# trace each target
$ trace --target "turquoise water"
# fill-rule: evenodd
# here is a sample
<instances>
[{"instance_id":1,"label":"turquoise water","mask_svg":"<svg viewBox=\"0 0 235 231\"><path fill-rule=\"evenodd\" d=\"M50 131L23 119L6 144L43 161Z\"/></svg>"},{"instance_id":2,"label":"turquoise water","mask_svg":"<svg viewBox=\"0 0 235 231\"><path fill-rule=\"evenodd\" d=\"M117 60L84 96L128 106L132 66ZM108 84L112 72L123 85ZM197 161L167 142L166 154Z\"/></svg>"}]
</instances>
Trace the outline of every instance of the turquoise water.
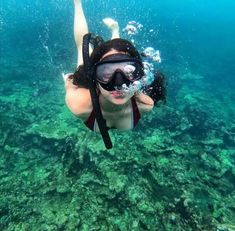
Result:
<instances>
[{"instance_id":1,"label":"turquoise water","mask_svg":"<svg viewBox=\"0 0 235 231\"><path fill-rule=\"evenodd\" d=\"M118 21L122 30L132 19L142 24L143 28L139 33L131 37L121 30L121 37L133 40L140 51L147 47L152 47L161 51L162 63L154 66L166 74L168 97L166 105L158 108L144 118L134 131L126 132L110 132L115 147L110 151L106 151L99 135L89 132L78 119L72 116L64 104L64 91L61 72L74 72L76 65L76 48L73 38L73 6L72 1L59 0L55 1L1 0L0 8L0 154L0 230L171 230L235 230L234 184L235 180L235 109L234 105L235 69L235 18L234 14L235 2L230 0L222 1L183 0L179 1L110 1L84 0L83 5L90 31L101 35L106 39L110 38L109 30L101 23L104 17L112 17Z\"/></svg>"}]
</instances>

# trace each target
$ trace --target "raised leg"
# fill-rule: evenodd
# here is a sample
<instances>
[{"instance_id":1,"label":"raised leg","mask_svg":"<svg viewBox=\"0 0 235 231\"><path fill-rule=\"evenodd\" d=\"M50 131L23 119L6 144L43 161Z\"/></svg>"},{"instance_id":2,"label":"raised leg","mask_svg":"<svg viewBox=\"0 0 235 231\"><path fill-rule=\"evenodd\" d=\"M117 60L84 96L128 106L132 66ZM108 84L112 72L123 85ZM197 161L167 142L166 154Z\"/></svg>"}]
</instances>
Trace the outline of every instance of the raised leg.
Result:
<instances>
[{"instance_id":1,"label":"raised leg","mask_svg":"<svg viewBox=\"0 0 235 231\"><path fill-rule=\"evenodd\" d=\"M119 31L119 26L118 22L111 18L104 18L103 21L104 24L110 29L111 33L111 39L120 38Z\"/></svg>"},{"instance_id":2,"label":"raised leg","mask_svg":"<svg viewBox=\"0 0 235 231\"><path fill-rule=\"evenodd\" d=\"M77 46L78 54L77 63L77 67L82 64L83 64L82 49L82 45L83 37L87 32L88 34L88 27L86 19L83 11L82 4L81 0L74 0L74 38Z\"/></svg>"}]
</instances>

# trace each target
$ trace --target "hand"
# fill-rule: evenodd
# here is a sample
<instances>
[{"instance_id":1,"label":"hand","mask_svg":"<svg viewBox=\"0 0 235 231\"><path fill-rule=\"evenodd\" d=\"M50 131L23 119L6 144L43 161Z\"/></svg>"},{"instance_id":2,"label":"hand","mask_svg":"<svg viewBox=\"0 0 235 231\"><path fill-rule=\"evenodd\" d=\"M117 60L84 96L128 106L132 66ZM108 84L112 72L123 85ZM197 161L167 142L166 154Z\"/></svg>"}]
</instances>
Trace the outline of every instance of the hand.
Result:
<instances>
[{"instance_id":1,"label":"hand","mask_svg":"<svg viewBox=\"0 0 235 231\"><path fill-rule=\"evenodd\" d=\"M64 81L65 87L66 89L71 88L77 89L76 88L78 87L73 84L73 75L75 74L71 73L66 74L62 73L62 76Z\"/></svg>"},{"instance_id":2,"label":"hand","mask_svg":"<svg viewBox=\"0 0 235 231\"><path fill-rule=\"evenodd\" d=\"M66 83L69 77L73 75L73 73L66 73L68 74L62 73L62 77L64 81L64 83Z\"/></svg>"}]
</instances>

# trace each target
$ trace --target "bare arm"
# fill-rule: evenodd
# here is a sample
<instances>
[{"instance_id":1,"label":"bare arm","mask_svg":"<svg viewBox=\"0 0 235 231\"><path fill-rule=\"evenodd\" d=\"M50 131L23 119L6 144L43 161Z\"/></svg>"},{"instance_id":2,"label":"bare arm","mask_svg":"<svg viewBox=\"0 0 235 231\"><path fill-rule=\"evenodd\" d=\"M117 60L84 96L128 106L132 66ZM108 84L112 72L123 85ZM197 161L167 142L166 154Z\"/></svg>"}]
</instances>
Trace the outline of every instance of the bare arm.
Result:
<instances>
[{"instance_id":1,"label":"bare arm","mask_svg":"<svg viewBox=\"0 0 235 231\"><path fill-rule=\"evenodd\" d=\"M72 79L70 74L65 80L65 87L66 93L65 100L68 107L72 113L80 118L85 121L89 116L92 110L92 106L90 94L89 90L85 88L79 87L73 84Z\"/></svg>"}]
</instances>

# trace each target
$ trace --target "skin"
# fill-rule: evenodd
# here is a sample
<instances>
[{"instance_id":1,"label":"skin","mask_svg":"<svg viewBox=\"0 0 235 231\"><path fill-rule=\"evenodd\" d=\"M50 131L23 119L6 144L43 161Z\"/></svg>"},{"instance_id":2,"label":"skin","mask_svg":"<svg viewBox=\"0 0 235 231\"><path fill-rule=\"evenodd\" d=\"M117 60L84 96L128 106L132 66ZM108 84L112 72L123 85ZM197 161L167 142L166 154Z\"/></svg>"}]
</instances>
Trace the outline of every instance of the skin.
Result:
<instances>
[{"instance_id":1,"label":"skin","mask_svg":"<svg viewBox=\"0 0 235 231\"><path fill-rule=\"evenodd\" d=\"M99 96L99 100L103 116L106 121L108 127L115 127L120 130L127 130L132 129L132 113L131 98L134 94L121 94L115 90L110 92L104 89L98 84ZM68 78L65 80L66 98L66 102L68 107L73 114L85 121L88 119L92 110L93 109L89 90L84 88L80 88L72 84L72 79ZM148 96L142 93L135 93L135 97L139 111L143 114L153 109L154 104L153 100ZM102 57L103 58L109 55L113 54L122 53L115 50L111 50Z\"/></svg>"},{"instance_id":2,"label":"skin","mask_svg":"<svg viewBox=\"0 0 235 231\"><path fill-rule=\"evenodd\" d=\"M111 127L115 127L120 130L125 130L132 129L133 122L132 121L132 107L130 98L134 95L121 95L116 92L109 92L104 89L98 84L97 89L100 93L99 94L99 100L101 107L102 114L106 122L107 126ZM93 109L89 90L84 88L73 85L71 78L67 78L71 75L64 75L66 94L66 102L68 107L72 113L80 118L84 121L86 121L90 115ZM83 11L82 4L82 0L74 0L74 38L77 46L78 52L78 58L77 67L83 64L82 53L82 48L83 36L88 33L88 27L86 19ZM135 97L140 113L142 114L152 109L154 104L152 99L146 95L136 92ZM103 20L103 21L110 31L112 39L119 38L119 26L117 22L111 18L107 18ZM118 53L122 53L115 50L111 50L103 56L103 58L108 55ZM90 46L90 52L92 49Z\"/></svg>"}]
</instances>

